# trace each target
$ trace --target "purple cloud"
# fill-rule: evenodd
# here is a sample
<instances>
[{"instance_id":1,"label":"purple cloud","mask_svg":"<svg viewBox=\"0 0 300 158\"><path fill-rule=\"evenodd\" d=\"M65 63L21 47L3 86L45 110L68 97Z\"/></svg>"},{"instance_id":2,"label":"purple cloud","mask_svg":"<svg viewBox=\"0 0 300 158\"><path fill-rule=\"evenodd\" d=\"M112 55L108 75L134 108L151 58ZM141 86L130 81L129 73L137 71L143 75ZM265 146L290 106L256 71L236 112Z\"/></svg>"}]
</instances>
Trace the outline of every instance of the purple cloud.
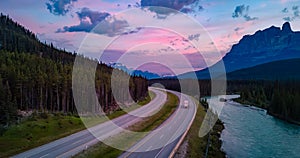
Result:
<instances>
[{"instance_id":1,"label":"purple cloud","mask_svg":"<svg viewBox=\"0 0 300 158\"><path fill-rule=\"evenodd\" d=\"M199 0L183 0L185 1L179 0L141 0L141 7L146 7L150 6L155 7L164 7L172 9L185 13L195 12L195 7L197 6L198 11L202 11L204 9L203 6L199 5ZM153 11L159 14L168 14L173 13L169 10L163 11L162 10L157 8L158 9L151 8L152 10L150 11ZM193 4L197 4L196 6L188 7L186 7Z\"/></svg>"},{"instance_id":2,"label":"purple cloud","mask_svg":"<svg viewBox=\"0 0 300 158\"><path fill-rule=\"evenodd\" d=\"M78 19L79 17L80 22L78 25L70 26L66 26L61 29L58 29L57 32L89 32L98 24L104 20L111 14L104 12L91 11L89 8L82 8L81 11L77 12L76 12Z\"/></svg>"},{"instance_id":3,"label":"purple cloud","mask_svg":"<svg viewBox=\"0 0 300 158\"><path fill-rule=\"evenodd\" d=\"M136 33L143 28L130 28L128 22L125 20L119 20L110 14L106 12L103 12L93 11L88 8L82 8L81 11L80 11L76 13L78 18L79 18L80 22L78 25L68 26L64 26L63 28L59 28L56 32L57 33L70 32L92 32L94 33L106 35L112 37L118 35L122 35Z\"/></svg>"},{"instance_id":4,"label":"purple cloud","mask_svg":"<svg viewBox=\"0 0 300 158\"><path fill-rule=\"evenodd\" d=\"M189 35L188 38L190 41L194 40L198 41L200 36L200 34L196 34L192 35Z\"/></svg>"}]
</instances>

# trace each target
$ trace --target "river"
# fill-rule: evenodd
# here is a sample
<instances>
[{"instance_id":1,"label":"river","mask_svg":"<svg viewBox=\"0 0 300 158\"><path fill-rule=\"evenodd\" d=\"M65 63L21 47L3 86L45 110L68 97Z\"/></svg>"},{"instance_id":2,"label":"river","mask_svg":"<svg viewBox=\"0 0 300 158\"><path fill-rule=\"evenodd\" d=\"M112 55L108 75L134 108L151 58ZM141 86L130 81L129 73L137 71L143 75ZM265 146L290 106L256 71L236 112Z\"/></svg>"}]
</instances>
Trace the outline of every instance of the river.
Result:
<instances>
[{"instance_id":1,"label":"river","mask_svg":"<svg viewBox=\"0 0 300 158\"><path fill-rule=\"evenodd\" d=\"M281 158L285 157L289 158L296 157L300 157L300 126L294 125L283 121L266 114L265 110L249 106L249 107L244 106L238 103L231 101L227 101L223 106L222 110L219 117L224 123L225 128L222 132L221 137L222 143L222 149L228 157L236 158L247 157L260 157L258 158L267 157L276 157ZM209 103L212 109L218 108L219 110L221 105L222 107L222 102L220 102L218 97L213 97L207 100L209 101L213 101L213 104ZM234 95L227 95L226 98L228 99L233 98L238 96Z\"/></svg>"}]
</instances>

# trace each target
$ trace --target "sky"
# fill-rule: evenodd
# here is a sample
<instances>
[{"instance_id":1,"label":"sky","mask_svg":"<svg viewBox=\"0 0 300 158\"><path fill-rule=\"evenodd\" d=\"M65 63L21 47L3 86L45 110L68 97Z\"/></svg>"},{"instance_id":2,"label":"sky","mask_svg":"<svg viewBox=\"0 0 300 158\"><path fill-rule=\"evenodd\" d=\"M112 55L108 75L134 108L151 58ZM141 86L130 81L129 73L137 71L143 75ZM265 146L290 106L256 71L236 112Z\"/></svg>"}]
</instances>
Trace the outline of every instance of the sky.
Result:
<instances>
[{"instance_id":1,"label":"sky","mask_svg":"<svg viewBox=\"0 0 300 158\"><path fill-rule=\"evenodd\" d=\"M217 62L230 50L232 45L237 43L245 34L254 34L256 31L265 29L273 25L279 27L286 21L290 22L293 30L300 31L300 19L299 12L300 0L280 0L248 1L236 0L232 1L226 0L145 0L40 0L28 0L24 1L16 0L0 0L0 12L9 16L35 33L42 42L52 43L59 48L65 49L71 52L77 52L91 58L95 58L105 63L116 62L121 63L130 68L151 71L163 75L170 75L179 74L190 71L200 70Z\"/></svg>"}]
</instances>

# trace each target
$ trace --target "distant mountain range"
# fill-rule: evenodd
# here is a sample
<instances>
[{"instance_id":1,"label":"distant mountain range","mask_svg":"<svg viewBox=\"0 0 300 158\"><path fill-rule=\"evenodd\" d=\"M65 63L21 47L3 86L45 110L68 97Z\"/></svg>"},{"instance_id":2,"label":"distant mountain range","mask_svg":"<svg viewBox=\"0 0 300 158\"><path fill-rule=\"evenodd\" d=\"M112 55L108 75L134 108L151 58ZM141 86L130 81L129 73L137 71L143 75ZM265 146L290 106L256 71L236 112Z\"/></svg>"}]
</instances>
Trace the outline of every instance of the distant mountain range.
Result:
<instances>
[{"instance_id":1,"label":"distant mountain range","mask_svg":"<svg viewBox=\"0 0 300 158\"><path fill-rule=\"evenodd\" d=\"M286 21L281 28L273 26L264 30L258 30L255 34L251 35L245 35L237 44L233 45L230 51L224 56L222 60L224 64L227 73L242 69L247 68L266 63L280 60L300 58L300 32L296 32L292 31L290 24ZM221 71L222 62L220 61L209 68L201 70L195 72L199 80L200 79L208 79L212 77L217 77L225 73ZM178 76L178 78L191 78L193 72L189 72ZM274 69L270 69L276 72L275 64L281 64L279 63L273 63L266 66L274 66ZM214 75L211 76L209 72Z\"/></svg>"},{"instance_id":2,"label":"distant mountain range","mask_svg":"<svg viewBox=\"0 0 300 158\"><path fill-rule=\"evenodd\" d=\"M128 68L124 65L120 63L109 63L108 65L113 68L115 68L123 71L128 73L129 74L133 76L140 76L148 79L152 79L161 78L161 76L155 73L149 72L150 71L135 70L131 68Z\"/></svg>"}]
</instances>

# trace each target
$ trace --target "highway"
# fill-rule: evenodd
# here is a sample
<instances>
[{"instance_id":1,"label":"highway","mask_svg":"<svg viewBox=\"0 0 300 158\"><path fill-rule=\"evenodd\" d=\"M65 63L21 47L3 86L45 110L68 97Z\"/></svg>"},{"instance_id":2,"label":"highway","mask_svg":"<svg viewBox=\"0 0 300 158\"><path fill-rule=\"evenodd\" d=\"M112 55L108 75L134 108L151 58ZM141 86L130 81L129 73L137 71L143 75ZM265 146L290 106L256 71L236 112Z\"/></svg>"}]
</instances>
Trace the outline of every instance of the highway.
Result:
<instances>
[{"instance_id":1,"label":"highway","mask_svg":"<svg viewBox=\"0 0 300 158\"><path fill-rule=\"evenodd\" d=\"M71 157L91 146L94 145L100 141L117 134L123 131L123 128L130 126L139 121L144 117L150 116L160 109L166 101L167 97L166 93L162 91L150 87L149 90L153 91L157 95L154 99L146 105L143 106L137 109L132 111L125 115L123 115L110 121L105 122L90 128L71 135L57 140L41 146L27 151L14 156L12 157L19 158L23 158L27 157L36 158Z\"/></svg>"},{"instance_id":2,"label":"highway","mask_svg":"<svg viewBox=\"0 0 300 158\"><path fill-rule=\"evenodd\" d=\"M71 157L94 145L100 141L118 134L122 132L124 128L131 126L145 117L150 116L158 111L164 104L167 98L166 92L150 87L150 90L154 92L156 96L151 102L127 114L106 122L100 124L90 128L52 142L16 155L12 157L19 158L30 157L34 158ZM174 149L187 131L193 120L196 112L196 106L193 100L189 96L173 91L168 91L175 94L180 98L180 103L174 113L161 125L155 130L146 135L145 137L133 146L126 152L125 152L119 157L168 157L174 153ZM188 100L189 104L189 108L184 108L183 105L184 100Z\"/></svg>"},{"instance_id":3,"label":"highway","mask_svg":"<svg viewBox=\"0 0 300 158\"><path fill-rule=\"evenodd\" d=\"M175 153L174 148L179 146L179 141L183 140L188 128L189 128L195 117L196 111L197 111L197 107L194 101L187 95L172 91L168 91L175 94L180 98L180 103L177 109L172 116L167 119L161 126L156 129L158 130L153 131L146 136L141 140L129 149L128 151L123 153L119 158L161 158L172 157ZM184 100L188 100L189 104L188 108L183 108Z\"/></svg>"}]
</instances>

